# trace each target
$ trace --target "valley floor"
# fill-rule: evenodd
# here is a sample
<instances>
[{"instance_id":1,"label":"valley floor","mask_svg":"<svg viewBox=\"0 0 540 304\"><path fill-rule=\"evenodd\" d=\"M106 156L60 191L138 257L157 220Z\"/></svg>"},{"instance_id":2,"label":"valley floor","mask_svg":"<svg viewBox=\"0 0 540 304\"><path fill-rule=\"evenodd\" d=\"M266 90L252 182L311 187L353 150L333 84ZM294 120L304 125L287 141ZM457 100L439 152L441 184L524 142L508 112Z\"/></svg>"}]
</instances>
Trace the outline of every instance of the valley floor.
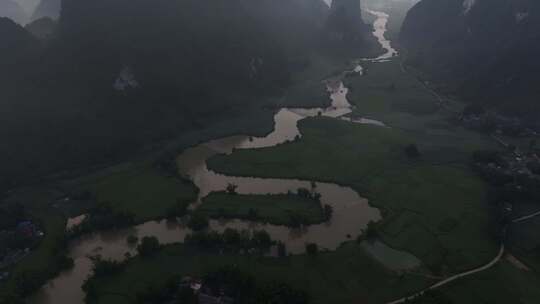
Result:
<instances>
[{"instance_id":1,"label":"valley floor","mask_svg":"<svg viewBox=\"0 0 540 304\"><path fill-rule=\"evenodd\" d=\"M439 101L410 74L402 71L398 61L367 65L367 75L348 79L349 99L356 107L350 117L365 117L382 121L387 127L354 124L330 118L311 118L300 122L302 139L270 148L239 150L230 155L217 156L209 161L209 167L218 172L234 175L313 180L351 186L383 211L384 219L375 225L377 238L391 247L411 253L422 261L422 265L413 270L396 271L373 259L358 241L348 242L333 252L323 252L316 256L303 255L277 259L271 258L213 254L206 252L193 253L195 249L180 245L167 246L155 259L134 259L128 262L126 270L114 276L93 280L97 303L130 303L134 294L164 281L163 273L200 276L210 269L231 264L253 274L261 281L284 280L294 286L308 291L314 303L383 303L412 294L445 278L484 265L500 252L496 226L492 217L488 197L490 188L468 165L471 154L476 150L497 148L497 144L488 137L465 129L452 122L453 114L438 105ZM442 299L451 303L536 303L540 297L535 287L539 279L535 270L520 268L505 255L502 260L487 270L456 281L437 290L436 294L417 299L418 303L441 303ZM406 151L410 145L416 145L419 155L411 156ZM249 205L237 200L238 212Z\"/></svg>"},{"instance_id":2,"label":"valley floor","mask_svg":"<svg viewBox=\"0 0 540 304\"><path fill-rule=\"evenodd\" d=\"M292 179L333 183L350 187L369 200L369 204L381 210L382 220L369 225L369 239L363 234L358 240L350 239L334 251L322 251L315 255L292 255L281 258L210 251L183 244L166 245L153 258L130 257L122 271L110 275L90 278L87 303L136 303L138 293L163 289L169 278L179 275L200 277L209 271L231 265L251 274L259 281L282 281L309 293L312 303L386 303L412 294L453 275L479 267L491 261L499 252L498 228L490 204L491 187L469 167L473 151L498 148L498 143L488 136L468 130L455 123L455 113L440 105L440 100L400 64L399 57L385 62L363 62L364 75L349 76L344 81L349 90L348 99L355 109L343 119L313 117L299 121L302 138L269 148L235 150L231 155L217 155L209 160L208 167L219 173L237 176ZM195 200L198 189L176 171L174 157L178 151L205 139L231 135L248 129L255 136L267 133L271 128L272 109L260 119L254 114L233 127L205 130L171 146L166 152L172 155L173 173L155 168L155 156L108 168L87 176L56 182L44 188L24 189L11 193L10 199L28 201L34 215L45 224L46 237L41 246L9 271L18 278L33 272L51 276L57 269L44 262L56 259L65 252L57 248L65 236L65 217L77 215L100 202L108 202L113 211L132 215L135 223L167 217L179 203ZM540 303L539 257L508 248L510 252L491 268L438 289L436 293L414 301L418 303ZM288 195L237 195L214 193L204 199L196 211L211 217L243 218L283 225L290 224L291 214L300 214L311 223L324 222L322 207L317 201ZM325 106L330 102L322 81L343 68L316 57L313 69L298 77L306 80L292 88L282 99L269 101L269 108L288 106ZM394 269L372 255L364 244L375 241L417 259L421 263L412 269ZM386 126L350 123L361 117L382 122ZM21 280L9 280L0 291L20 288ZM522 233L523 244L538 238L537 234ZM534 229L540 222L534 219L523 228L514 229ZM463 105L453 102L451 109L461 109Z\"/></svg>"}]
</instances>

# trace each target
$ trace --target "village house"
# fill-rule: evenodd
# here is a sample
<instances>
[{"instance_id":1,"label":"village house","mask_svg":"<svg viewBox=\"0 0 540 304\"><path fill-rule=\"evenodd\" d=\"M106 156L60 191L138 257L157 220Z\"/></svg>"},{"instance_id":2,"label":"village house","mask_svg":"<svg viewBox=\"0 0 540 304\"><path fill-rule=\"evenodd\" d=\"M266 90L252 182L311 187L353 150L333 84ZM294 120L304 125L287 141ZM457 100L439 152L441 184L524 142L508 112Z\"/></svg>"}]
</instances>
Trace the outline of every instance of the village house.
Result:
<instances>
[{"instance_id":1,"label":"village house","mask_svg":"<svg viewBox=\"0 0 540 304\"><path fill-rule=\"evenodd\" d=\"M225 295L223 291L218 294L213 294L209 288L205 287L203 281L199 279L195 279L191 277L187 276L181 279L180 288L190 288L197 297L199 304L234 304L234 299Z\"/></svg>"}]
</instances>

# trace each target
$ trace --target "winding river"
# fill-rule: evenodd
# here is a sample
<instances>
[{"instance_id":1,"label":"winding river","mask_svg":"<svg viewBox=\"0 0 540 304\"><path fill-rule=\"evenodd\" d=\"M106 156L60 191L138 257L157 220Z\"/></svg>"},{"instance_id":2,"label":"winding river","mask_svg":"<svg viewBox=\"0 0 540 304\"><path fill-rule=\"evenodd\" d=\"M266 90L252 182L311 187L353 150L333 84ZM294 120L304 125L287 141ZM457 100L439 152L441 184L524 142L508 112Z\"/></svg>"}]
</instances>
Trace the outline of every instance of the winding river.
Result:
<instances>
[{"instance_id":1,"label":"winding river","mask_svg":"<svg viewBox=\"0 0 540 304\"><path fill-rule=\"evenodd\" d=\"M185 150L177 159L178 166L183 173L190 177L200 190L199 197L192 207L196 208L203 198L212 192L224 190L229 182L238 185L237 192L241 194L279 194L294 191L301 187L310 189L313 181L297 180L252 178L228 176L207 169L206 160L217 154L230 154L236 149L251 149L275 146L298 138L302 136L297 124L301 119L321 115L346 120L352 123L371 124L385 126L380 122L364 118L352 120L343 116L352 112L352 107L346 98L348 90L343 84L340 77L325 81L333 103L327 108L302 109L298 108L283 108L274 115L275 125L273 132L264 137L234 136L210 141ZM285 242L288 253L299 254L304 252L306 243L311 242L316 243L321 247L332 251L345 241L357 237L370 221L377 221L382 218L379 210L369 205L367 200L352 189L334 184L316 182L316 189L321 195L321 203L331 205L334 211L330 222L297 229L267 224L261 224L240 220L221 221L215 220L210 221L210 229L220 231L230 228L251 230L258 229L265 229L273 239ZM62 273L43 287L36 295L29 299L29 303L48 304L74 304L83 303L84 293L81 289L81 285L91 272L91 261L86 257L98 254L105 258L122 260L127 253L136 254L135 248L127 244L126 239L127 235L136 235L140 238L146 236L155 236L164 244L182 242L191 231L181 223L159 222L152 221L128 229L92 234L70 243L69 255L75 262L75 268ZM368 11L376 17L374 35L385 50L384 54L376 58L364 60L377 61L387 60L397 54L388 40L384 37L388 15L381 12ZM342 75L353 72L362 73L361 65L357 65L350 71L345 71ZM76 224L81 218L70 219L70 225Z\"/></svg>"}]
</instances>

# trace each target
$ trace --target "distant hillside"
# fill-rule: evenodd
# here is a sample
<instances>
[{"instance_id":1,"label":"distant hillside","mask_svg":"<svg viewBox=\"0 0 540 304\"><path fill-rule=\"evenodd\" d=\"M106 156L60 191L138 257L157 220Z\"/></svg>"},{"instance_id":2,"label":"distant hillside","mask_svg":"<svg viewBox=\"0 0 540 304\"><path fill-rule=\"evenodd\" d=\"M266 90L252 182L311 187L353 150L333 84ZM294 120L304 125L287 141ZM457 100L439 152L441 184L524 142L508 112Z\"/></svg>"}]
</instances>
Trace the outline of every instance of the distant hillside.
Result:
<instances>
[{"instance_id":1,"label":"distant hillside","mask_svg":"<svg viewBox=\"0 0 540 304\"><path fill-rule=\"evenodd\" d=\"M362 18L361 2L358 0L332 0L329 13L326 23L326 28L329 32L331 36L331 43L332 43L339 48L351 49L352 48L360 49L368 47L371 45L377 45L373 41L373 37L370 33L372 30L372 26L365 24Z\"/></svg>"},{"instance_id":2,"label":"distant hillside","mask_svg":"<svg viewBox=\"0 0 540 304\"><path fill-rule=\"evenodd\" d=\"M34 64L38 54L40 53L40 44L35 38L22 27L10 19L4 17L0 17L0 35L2 42L0 45L0 80L5 81L16 78L22 74ZM7 90L6 86L3 91ZM9 100L4 100L5 102Z\"/></svg>"},{"instance_id":3,"label":"distant hillside","mask_svg":"<svg viewBox=\"0 0 540 304\"><path fill-rule=\"evenodd\" d=\"M60 15L61 5L61 0L40 0L40 1L35 10L31 18L33 20L39 19L45 17L49 17L53 19L58 19Z\"/></svg>"},{"instance_id":4,"label":"distant hillside","mask_svg":"<svg viewBox=\"0 0 540 304\"><path fill-rule=\"evenodd\" d=\"M334 49L344 50L350 47L350 54L363 56L374 49L369 39L360 44L344 42L336 46L330 39L327 24L331 9L321 0L230 0L224 1L202 0L64 0L57 26L46 18L29 24L26 30L17 27L18 33L32 41L27 48L33 52L22 52L30 65L17 65L7 69L0 68L1 77L0 100L8 101L0 104L0 131L9 145L0 151L0 166L3 170L4 184L8 186L35 176L72 168L82 168L129 157L145 146L195 130L209 127L225 119L232 119L266 107L269 97L280 96L292 83L292 76L310 66L312 53L333 54ZM54 39L36 40L29 32L41 38L47 36L52 30ZM359 20L351 20L369 34L368 27ZM14 53L3 57L9 62L18 55ZM52 1L42 0L41 8ZM344 62L349 58L339 56Z\"/></svg>"},{"instance_id":5,"label":"distant hillside","mask_svg":"<svg viewBox=\"0 0 540 304\"><path fill-rule=\"evenodd\" d=\"M54 35L57 27L57 22L52 19L48 17L43 17L27 24L25 27L26 30L32 34L37 38L41 40L47 40L51 39Z\"/></svg>"},{"instance_id":6,"label":"distant hillside","mask_svg":"<svg viewBox=\"0 0 540 304\"><path fill-rule=\"evenodd\" d=\"M13 1L19 4L19 5L25 12L27 16L27 17L31 17L36 8L40 2L42 0L11 0Z\"/></svg>"},{"instance_id":7,"label":"distant hillside","mask_svg":"<svg viewBox=\"0 0 540 304\"><path fill-rule=\"evenodd\" d=\"M532 0L422 0L409 12L402 29L400 40L408 51L408 63L425 71L440 83L446 82L451 84L450 90L457 92L469 101L486 105L513 114L536 117L540 112L539 96L540 64L540 1Z\"/></svg>"},{"instance_id":8,"label":"distant hillside","mask_svg":"<svg viewBox=\"0 0 540 304\"><path fill-rule=\"evenodd\" d=\"M5 17L9 18L18 23L23 24L27 21L27 16L25 12L21 6L16 2L12 0L0 0L0 17Z\"/></svg>"}]
</instances>

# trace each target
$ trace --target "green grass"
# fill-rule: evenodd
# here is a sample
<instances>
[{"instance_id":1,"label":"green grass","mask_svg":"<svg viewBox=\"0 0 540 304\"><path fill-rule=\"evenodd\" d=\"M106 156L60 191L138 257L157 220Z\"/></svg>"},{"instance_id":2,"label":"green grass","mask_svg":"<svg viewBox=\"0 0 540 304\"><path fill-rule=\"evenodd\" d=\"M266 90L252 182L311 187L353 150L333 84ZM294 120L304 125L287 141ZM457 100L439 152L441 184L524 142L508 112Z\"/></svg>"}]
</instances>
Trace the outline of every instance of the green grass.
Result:
<instances>
[{"instance_id":1,"label":"green grass","mask_svg":"<svg viewBox=\"0 0 540 304\"><path fill-rule=\"evenodd\" d=\"M540 280L537 274L533 272L527 272L517 268L509 262L503 261L491 269L451 284L441 289L446 296L454 300L454 303L467 304L487 303L496 304L516 303L525 304L532 304L539 303L540 297Z\"/></svg>"},{"instance_id":2,"label":"green grass","mask_svg":"<svg viewBox=\"0 0 540 304\"><path fill-rule=\"evenodd\" d=\"M379 228L383 240L393 247L409 251L421 259L434 270L452 273L485 263L497 253L497 246L490 231L490 219L487 195L490 187L471 171L468 164L474 150L498 148L497 144L488 137L465 129L452 123L454 112L439 108L433 94L428 91L411 74L402 72L397 59L384 63L364 63L368 74L361 77L352 77L347 80L350 91L347 99L356 106L352 115L380 120L391 128L351 124L326 118L315 118L301 121L299 125L303 136L300 141L266 149L236 151L232 155L215 157L208 162L212 169L229 174L251 176L293 178L332 182L351 186L370 200L371 204L384 210L385 218ZM408 159L403 151L405 146L413 143L417 145L422 155L419 160ZM453 104L457 109L461 105Z\"/></svg>"},{"instance_id":3,"label":"green grass","mask_svg":"<svg viewBox=\"0 0 540 304\"><path fill-rule=\"evenodd\" d=\"M196 200L197 190L193 184L175 177L167 176L151 166L146 164L136 165L118 167L115 171L111 171L107 175L90 178L83 187L93 192L97 196L97 200L101 202L109 202L114 210L121 212L126 212L134 215L137 222L141 222L153 219L166 217L168 211L177 204L177 201L191 202Z\"/></svg>"},{"instance_id":4,"label":"green grass","mask_svg":"<svg viewBox=\"0 0 540 304\"><path fill-rule=\"evenodd\" d=\"M315 257L302 255L279 259L240 255L214 255L180 245L169 246L156 257L149 259L133 258L124 272L110 277L95 280L98 297L97 303L104 304L115 303L133 303L134 295L150 286L162 286L166 279L176 274L198 276L225 265L234 265L254 275L256 279L262 282L277 280L286 282L309 293L314 304L333 303L380 303L404 295L409 291L419 289L429 283L421 277L408 275L396 276L372 260L357 243L348 243L334 252L322 253Z\"/></svg>"},{"instance_id":5,"label":"green grass","mask_svg":"<svg viewBox=\"0 0 540 304\"><path fill-rule=\"evenodd\" d=\"M213 218L217 218L221 217L246 219L251 218L250 214L250 210L256 210L256 215L255 220L277 225L290 225L292 215L300 215L308 224L317 224L324 221L323 211L320 202L313 199L303 198L296 195L278 194L280 195L233 195L222 192L216 192L211 194L203 199L203 204L197 208L197 212L201 212Z\"/></svg>"},{"instance_id":6,"label":"green grass","mask_svg":"<svg viewBox=\"0 0 540 304\"><path fill-rule=\"evenodd\" d=\"M540 235L538 232L540 228L540 217L536 217L523 222L518 223L511 225L508 231L508 242L512 249L514 255L520 258L529 268L533 269L540 274ZM533 210L537 212L539 206Z\"/></svg>"},{"instance_id":7,"label":"green grass","mask_svg":"<svg viewBox=\"0 0 540 304\"><path fill-rule=\"evenodd\" d=\"M357 106L356 113L366 116L374 116L380 118L385 121L389 119L383 119L382 115L392 116L401 113L407 113L413 115L424 115L436 113L438 109L435 98L432 94L425 90L419 82L409 74L402 71L398 60L396 59L391 61L380 63L371 63L367 62L361 63L365 70L365 75L349 78L347 79L346 83L350 90L348 97L351 103Z\"/></svg>"},{"instance_id":8,"label":"green grass","mask_svg":"<svg viewBox=\"0 0 540 304\"><path fill-rule=\"evenodd\" d=\"M484 263L496 254L497 246L489 233L489 216L486 195L489 187L467 167L458 163L446 163L448 155L435 148L433 142L418 142L419 148L423 155L420 160L409 160L403 151L407 144L416 142L417 138L405 131L364 125L353 125L346 122L324 118L315 118L299 122L303 138L297 142L266 149L246 150L237 151L229 156L220 156L210 159L209 166L214 170L236 175L291 178L333 182L351 186L369 199L371 204L384 210L387 216L381 228L383 240L393 247L406 250L416 255L429 265L444 264L455 272ZM450 221L458 221L450 230L439 228ZM466 155L471 152L467 146L453 148Z\"/></svg>"}]
</instances>

